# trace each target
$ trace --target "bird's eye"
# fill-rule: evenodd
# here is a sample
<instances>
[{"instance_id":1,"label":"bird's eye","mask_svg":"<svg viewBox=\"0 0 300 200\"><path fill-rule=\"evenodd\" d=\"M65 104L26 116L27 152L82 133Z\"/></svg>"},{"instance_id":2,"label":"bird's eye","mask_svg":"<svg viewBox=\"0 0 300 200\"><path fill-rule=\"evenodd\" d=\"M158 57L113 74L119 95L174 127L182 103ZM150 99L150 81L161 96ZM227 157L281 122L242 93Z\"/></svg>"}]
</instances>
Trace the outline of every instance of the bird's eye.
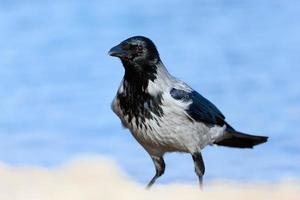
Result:
<instances>
[{"instance_id":1,"label":"bird's eye","mask_svg":"<svg viewBox=\"0 0 300 200\"><path fill-rule=\"evenodd\" d=\"M138 44L136 48L138 52L142 52L143 50L143 46L139 45Z\"/></svg>"}]
</instances>

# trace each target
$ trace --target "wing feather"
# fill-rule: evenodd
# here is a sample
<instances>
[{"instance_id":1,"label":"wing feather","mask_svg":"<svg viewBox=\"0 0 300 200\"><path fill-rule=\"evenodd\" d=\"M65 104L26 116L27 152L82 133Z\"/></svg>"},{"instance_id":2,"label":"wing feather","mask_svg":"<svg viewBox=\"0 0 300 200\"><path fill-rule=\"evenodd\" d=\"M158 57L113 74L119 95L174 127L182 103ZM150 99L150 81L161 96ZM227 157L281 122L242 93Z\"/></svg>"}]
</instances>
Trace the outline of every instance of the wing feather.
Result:
<instances>
[{"instance_id":1,"label":"wing feather","mask_svg":"<svg viewBox=\"0 0 300 200\"><path fill-rule=\"evenodd\" d=\"M171 96L175 99L181 101L188 102L192 102L189 106L186 111L190 116L192 118L196 121L199 121L204 122L210 124L216 124L222 126L226 123L225 121L225 117L217 107L197 92L195 91L186 91L178 89L173 88L170 92Z\"/></svg>"}]
</instances>

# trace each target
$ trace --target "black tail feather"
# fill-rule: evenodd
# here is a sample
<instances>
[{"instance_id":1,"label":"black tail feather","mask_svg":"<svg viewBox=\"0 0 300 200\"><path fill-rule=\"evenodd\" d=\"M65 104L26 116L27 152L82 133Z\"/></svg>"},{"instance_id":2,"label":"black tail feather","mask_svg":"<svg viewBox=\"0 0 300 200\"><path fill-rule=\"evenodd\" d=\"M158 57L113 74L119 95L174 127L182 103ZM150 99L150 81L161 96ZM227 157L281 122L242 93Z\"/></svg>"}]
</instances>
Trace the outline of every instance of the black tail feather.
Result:
<instances>
[{"instance_id":1,"label":"black tail feather","mask_svg":"<svg viewBox=\"0 0 300 200\"><path fill-rule=\"evenodd\" d=\"M225 138L219 141L215 142L215 144L223 146L239 148L252 148L256 145L264 143L268 140L268 137L264 136L259 136L246 134L244 133L238 132L232 129L232 131L230 128L230 131L229 129Z\"/></svg>"}]
</instances>

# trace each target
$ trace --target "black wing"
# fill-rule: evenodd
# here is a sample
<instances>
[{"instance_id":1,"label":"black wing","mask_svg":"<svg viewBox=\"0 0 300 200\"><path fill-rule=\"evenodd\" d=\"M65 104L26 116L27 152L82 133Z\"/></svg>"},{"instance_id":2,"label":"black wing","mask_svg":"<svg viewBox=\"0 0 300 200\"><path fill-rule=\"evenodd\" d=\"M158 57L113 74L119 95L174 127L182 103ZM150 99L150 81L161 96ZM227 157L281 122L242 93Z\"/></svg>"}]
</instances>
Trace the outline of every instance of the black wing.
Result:
<instances>
[{"instance_id":1,"label":"black wing","mask_svg":"<svg viewBox=\"0 0 300 200\"><path fill-rule=\"evenodd\" d=\"M197 92L195 91L188 92L186 91L173 88L170 92L171 95L174 99L179 100L186 102L192 101L190 102L192 102L189 106L186 111L194 120L204 122L208 124L216 124L222 126L226 123L225 121L225 117L217 107Z\"/></svg>"}]
</instances>

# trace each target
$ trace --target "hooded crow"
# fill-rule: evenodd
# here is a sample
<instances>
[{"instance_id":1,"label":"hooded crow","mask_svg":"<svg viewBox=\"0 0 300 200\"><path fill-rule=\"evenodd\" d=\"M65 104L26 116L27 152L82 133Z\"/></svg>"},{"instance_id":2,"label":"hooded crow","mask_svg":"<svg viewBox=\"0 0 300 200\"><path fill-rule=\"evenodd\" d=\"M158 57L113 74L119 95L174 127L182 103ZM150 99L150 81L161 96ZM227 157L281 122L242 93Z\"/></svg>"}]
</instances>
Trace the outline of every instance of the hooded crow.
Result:
<instances>
[{"instance_id":1,"label":"hooded crow","mask_svg":"<svg viewBox=\"0 0 300 200\"><path fill-rule=\"evenodd\" d=\"M120 119L124 127L128 128L134 137L144 148L148 152L154 163L156 171L155 175L147 185L148 188L152 186L158 177L164 173L165 167L165 163L163 157L166 152L183 152L190 153L193 159L196 173L199 179L200 186L202 189L202 178L205 171L205 167L201 153L201 151L205 146L214 144L223 146L241 148L253 148L253 146L266 142L269 137L250 135L237 131L225 121L225 117L217 107L185 83L172 76L167 70L160 58L157 48L151 40L142 36L135 36L125 40L110 50L108 55L120 58L125 70L125 74L115 97L112 103L112 109Z\"/></svg>"}]
</instances>

